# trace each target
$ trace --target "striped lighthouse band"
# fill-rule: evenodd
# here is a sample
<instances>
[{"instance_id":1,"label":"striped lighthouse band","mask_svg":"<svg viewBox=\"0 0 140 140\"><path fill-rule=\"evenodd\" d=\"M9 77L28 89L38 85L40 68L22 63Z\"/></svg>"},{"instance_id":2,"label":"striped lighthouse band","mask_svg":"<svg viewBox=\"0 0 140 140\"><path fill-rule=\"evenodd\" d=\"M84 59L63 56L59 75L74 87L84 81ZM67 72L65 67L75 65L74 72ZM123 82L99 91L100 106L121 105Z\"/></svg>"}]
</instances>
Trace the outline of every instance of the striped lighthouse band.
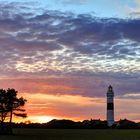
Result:
<instances>
[{"instance_id":1,"label":"striped lighthouse band","mask_svg":"<svg viewBox=\"0 0 140 140\"><path fill-rule=\"evenodd\" d=\"M107 110L114 110L114 104L112 103L107 103Z\"/></svg>"}]
</instances>

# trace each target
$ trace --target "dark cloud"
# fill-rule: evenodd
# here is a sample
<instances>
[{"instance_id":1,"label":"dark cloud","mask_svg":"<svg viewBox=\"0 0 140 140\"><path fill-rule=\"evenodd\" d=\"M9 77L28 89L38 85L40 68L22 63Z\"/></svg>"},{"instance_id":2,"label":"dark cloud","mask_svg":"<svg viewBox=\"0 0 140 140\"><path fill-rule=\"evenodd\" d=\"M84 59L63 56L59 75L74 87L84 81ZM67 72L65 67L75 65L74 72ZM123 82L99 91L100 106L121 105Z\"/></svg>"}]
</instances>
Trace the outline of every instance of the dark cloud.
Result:
<instances>
[{"instance_id":1,"label":"dark cloud","mask_svg":"<svg viewBox=\"0 0 140 140\"><path fill-rule=\"evenodd\" d=\"M1 79L0 82L1 87L4 88L12 87L23 93L29 93L33 94L37 93L57 95L79 95L87 97L101 97L105 98L106 96L107 89L110 84L113 86L115 97L122 98L127 98L131 99L131 97L136 98L136 96L133 96L133 93L138 93L139 96L139 93L140 89L139 85L140 79L123 77L121 78L104 75L80 76L73 76L67 75L51 77L48 76L43 78L36 77L36 78L30 75L26 75L26 78L16 77L18 78L13 77L8 79ZM131 94L131 96L128 95Z\"/></svg>"},{"instance_id":2,"label":"dark cloud","mask_svg":"<svg viewBox=\"0 0 140 140\"><path fill-rule=\"evenodd\" d=\"M16 9L11 17L10 9L13 5L7 7L7 16L3 16L6 11L3 7L2 9L3 11L0 18L1 25L0 26L1 34L8 34L6 39L6 35L4 39L8 40L9 44L7 45L11 45L11 42L9 42L9 35L11 35L11 38L14 43L14 46L24 46L30 48L33 46L37 46L42 47L44 46L44 50L48 49L49 50L60 49L60 47L56 47L59 43L80 52L81 53L90 54L99 53L99 55L113 55L117 53L118 55L122 53L127 55L131 51L136 48L139 44L139 39L140 33L136 30L140 27L140 23L139 19L123 19L111 18L101 19L87 14L79 15L77 16L71 13L64 13L57 11L47 11L39 15L30 18L26 18L26 16L22 13L21 15L16 13ZM123 41L123 40L135 41L138 45L135 45L127 47ZM122 42L124 44L120 47L118 42ZM47 44L45 43L51 40L51 43ZM33 47L33 51L38 49Z\"/></svg>"},{"instance_id":3,"label":"dark cloud","mask_svg":"<svg viewBox=\"0 0 140 140\"><path fill-rule=\"evenodd\" d=\"M139 65L140 67L139 58L140 41L139 39L140 33L138 30L140 27L140 20L138 19L99 18L88 14L76 15L72 13L65 13L58 11L48 11L40 12L35 15L32 8L25 5L22 5L22 10L18 12L21 7L21 5L16 4L1 5L0 23L0 64L1 76L34 77L42 77L48 75L54 75L56 76L61 75L65 76L67 75L76 77L65 79L66 78L53 79L53 82L48 81L47 83L43 81L44 85L49 83L63 87L56 89L56 88L42 91L42 89L38 89L34 88L32 92L45 92L57 94L79 94L85 96L96 96L100 97L104 96L107 87L109 83L113 84L116 89L118 95L133 92L139 92L140 90L138 85L139 81ZM20 87L24 92L30 91L30 87L25 91L25 87ZM64 87L68 87L72 90L64 90ZM38 83L42 83L42 81L38 81ZM19 83L22 83L21 79Z\"/></svg>"}]
</instances>

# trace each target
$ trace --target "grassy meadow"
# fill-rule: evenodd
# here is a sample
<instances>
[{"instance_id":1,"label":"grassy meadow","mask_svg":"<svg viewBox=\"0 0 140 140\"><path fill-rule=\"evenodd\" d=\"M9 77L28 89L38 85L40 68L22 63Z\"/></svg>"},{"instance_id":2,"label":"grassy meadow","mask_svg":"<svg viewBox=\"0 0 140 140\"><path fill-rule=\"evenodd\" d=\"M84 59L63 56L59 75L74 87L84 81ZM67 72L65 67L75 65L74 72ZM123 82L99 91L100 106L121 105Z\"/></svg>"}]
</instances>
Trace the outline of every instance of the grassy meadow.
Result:
<instances>
[{"instance_id":1,"label":"grassy meadow","mask_svg":"<svg viewBox=\"0 0 140 140\"><path fill-rule=\"evenodd\" d=\"M14 129L14 135L0 135L0 140L140 140L140 130L103 130L97 130L91 129L93 130L83 129L84 130L78 129L58 129Z\"/></svg>"}]
</instances>

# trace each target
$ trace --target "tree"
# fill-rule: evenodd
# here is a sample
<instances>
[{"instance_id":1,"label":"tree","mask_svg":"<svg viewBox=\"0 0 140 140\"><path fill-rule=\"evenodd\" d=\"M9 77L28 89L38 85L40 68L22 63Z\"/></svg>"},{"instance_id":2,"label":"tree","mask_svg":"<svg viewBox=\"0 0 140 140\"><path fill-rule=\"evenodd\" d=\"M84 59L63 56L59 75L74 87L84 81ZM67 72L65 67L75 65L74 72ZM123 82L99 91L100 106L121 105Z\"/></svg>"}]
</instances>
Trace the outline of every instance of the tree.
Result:
<instances>
[{"instance_id":1,"label":"tree","mask_svg":"<svg viewBox=\"0 0 140 140\"><path fill-rule=\"evenodd\" d=\"M4 89L0 89L0 111L1 115L0 113L1 118L0 122L1 120L1 130L3 133L4 129L4 121L6 117L7 112L5 107L6 103L6 91Z\"/></svg>"},{"instance_id":2,"label":"tree","mask_svg":"<svg viewBox=\"0 0 140 140\"><path fill-rule=\"evenodd\" d=\"M25 104L27 100L22 97L18 98L17 95L17 91L14 89L10 89L10 88L6 90L2 89L0 91L0 104L1 120L1 133L5 133L6 132L7 134L7 130L5 130L4 123L4 121L8 122L8 117L9 119L9 129L8 133L12 133L12 121L13 115L16 116L25 118L26 116L27 118L27 114L25 113L25 109L23 109L23 107Z\"/></svg>"}]
</instances>

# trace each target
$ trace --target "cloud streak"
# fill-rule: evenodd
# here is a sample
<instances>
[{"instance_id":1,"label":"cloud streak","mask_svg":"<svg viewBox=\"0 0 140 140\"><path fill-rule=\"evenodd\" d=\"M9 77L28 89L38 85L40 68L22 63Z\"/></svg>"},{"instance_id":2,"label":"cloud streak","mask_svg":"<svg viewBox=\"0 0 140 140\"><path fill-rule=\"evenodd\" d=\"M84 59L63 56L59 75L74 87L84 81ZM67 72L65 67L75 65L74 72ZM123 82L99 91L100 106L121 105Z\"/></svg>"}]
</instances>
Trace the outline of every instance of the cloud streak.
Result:
<instances>
[{"instance_id":1,"label":"cloud streak","mask_svg":"<svg viewBox=\"0 0 140 140\"><path fill-rule=\"evenodd\" d=\"M1 11L0 19L1 23L0 28L0 40L1 44L0 49L1 67L0 65L1 72L1 76L16 75L29 75L33 76L56 75L62 74L63 75L83 75L87 76L92 75L96 75L95 80L98 75L104 76L105 75L115 77L130 77L130 81L134 81L131 77L139 76L140 65L139 61L140 57L139 49L140 49L139 43L139 39L140 33L136 30L140 27L139 19L129 19L107 18L99 18L86 14L76 15L72 13L65 13L58 11L46 11L37 15L32 13L31 7L23 6L22 13L16 11L21 5L11 12L8 12L16 5L10 4L8 5L1 5L2 10ZM25 13L23 9L28 9L30 14Z\"/></svg>"},{"instance_id":2,"label":"cloud streak","mask_svg":"<svg viewBox=\"0 0 140 140\"><path fill-rule=\"evenodd\" d=\"M84 102L88 98L105 98L106 91L109 84L112 84L115 90L115 95L120 99L132 99L131 93L135 93L133 96L140 91L139 85L140 81L139 77L140 75L140 42L138 29L140 28L140 22L139 18L131 19L107 18L99 18L89 14L81 14L77 15L69 12L64 13L59 11L51 10L44 10L40 9L39 12L34 14L34 10L32 6L22 5L22 11L19 3L10 3L1 5L0 22L0 77L1 75L0 83L1 87L6 88L11 87L15 88L20 92L30 94L33 98L39 94L46 98L53 97L56 101L49 100L57 106L56 102L62 99L63 101L62 105L49 115L57 115L61 117L66 115L58 114L64 111L59 109L61 108L72 111L75 107L70 103L65 102L65 98L71 98L71 101L78 100L77 97ZM72 117L73 114L81 109L84 110L86 109L79 103L78 109L73 110L76 112L68 115ZM85 115L89 114L89 110L95 109L93 104L88 100L87 104L91 103L91 105ZM45 110L42 115L46 114ZM44 108L45 104L41 107Z\"/></svg>"},{"instance_id":3,"label":"cloud streak","mask_svg":"<svg viewBox=\"0 0 140 140\"><path fill-rule=\"evenodd\" d=\"M38 72L37 69L40 71L45 71L54 70L63 72L66 71L71 72L75 71L108 72L121 72L130 74L133 73L139 73L139 58L140 60L139 53L139 38L140 34L136 31L139 27L139 19L125 19L109 18L103 19L91 16L92 15L80 15L76 16L71 13L66 13L64 16L64 13L57 11L47 11L39 15L30 18L27 16L18 15L14 13L12 16L9 13L5 19L2 14L0 18L1 22L0 28L1 32L0 37L1 47L1 51L9 53L10 54L2 57L6 61L10 58L9 64L12 69L22 72ZM10 64L14 60L15 65ZM56 66L56 61L57 63L60 66Z\"/></svg>"}]
</instances>

